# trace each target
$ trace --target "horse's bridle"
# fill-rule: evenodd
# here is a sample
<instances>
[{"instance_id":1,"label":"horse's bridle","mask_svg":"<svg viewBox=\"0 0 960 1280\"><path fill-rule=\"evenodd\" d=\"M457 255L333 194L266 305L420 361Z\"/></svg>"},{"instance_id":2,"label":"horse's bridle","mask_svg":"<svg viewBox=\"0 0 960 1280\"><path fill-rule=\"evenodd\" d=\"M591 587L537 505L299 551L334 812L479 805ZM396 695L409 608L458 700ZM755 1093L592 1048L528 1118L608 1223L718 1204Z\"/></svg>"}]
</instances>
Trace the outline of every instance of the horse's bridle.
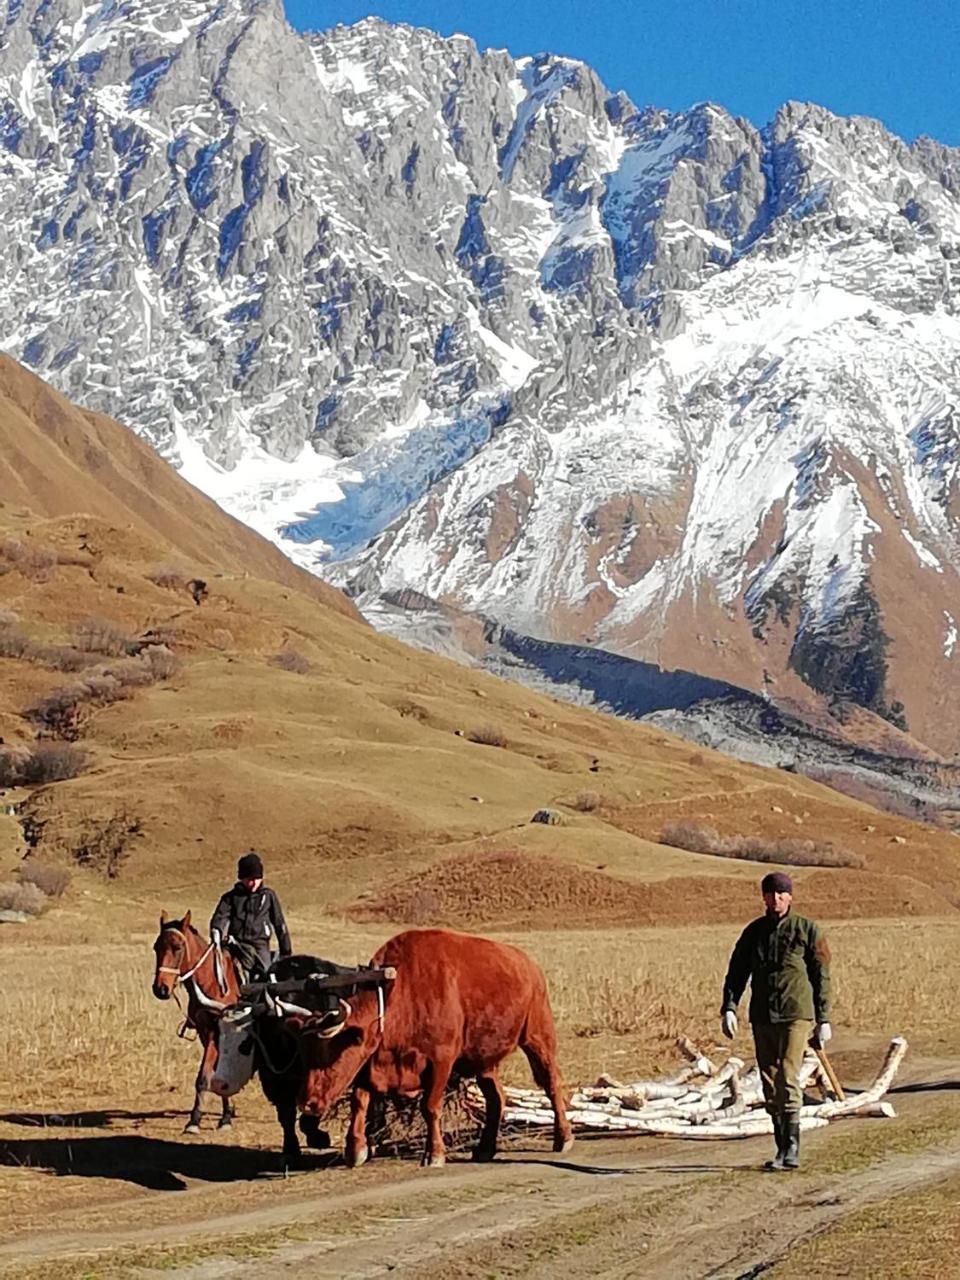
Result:
<instances>
[{"instance_id":1,"label":"horse's bridle","mask_svg":"<svg viewBox=\"0 0 960 1280\"><path fill-rule=\"evenodd\" d=\"M184 983L189 979L193 977L209 956L215 949L215 945L212 941L193 967L184 973L181 966L171 966L157 965L157 973L172 973ZM187 947L187 936L180 930L173 927L164 927L161 931L161 937L165 934L172 934L181 938L185 952Z\"/></svg>"}]
</instances>

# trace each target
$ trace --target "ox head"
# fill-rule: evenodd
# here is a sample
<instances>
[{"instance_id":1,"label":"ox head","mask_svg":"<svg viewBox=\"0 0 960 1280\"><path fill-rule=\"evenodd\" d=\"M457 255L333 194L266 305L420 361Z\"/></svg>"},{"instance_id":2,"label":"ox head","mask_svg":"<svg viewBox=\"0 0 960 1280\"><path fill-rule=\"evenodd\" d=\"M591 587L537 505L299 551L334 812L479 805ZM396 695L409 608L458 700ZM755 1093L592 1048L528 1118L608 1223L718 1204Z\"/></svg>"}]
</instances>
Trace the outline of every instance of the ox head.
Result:
<instances>
[{"instance_id":1,"label":"ox head","mask_svg":"<svg viewBox=\"0 0 960 1280\"><path fill-rule=\"evenodd\" d=\"M251 1004L240 1004L221 1015L218 1030L218 1054L211 1086L212 1091L220 1097L230 1097L242 1090L250 1081L256 1071L256 1030L257 1010Z\"/></svg>"},{"instance_id":2,"label":"ox head","mask_svg":"<svg viewBox=\"0 0 960 1280\"><path fill-rule=\"evenodd\" d=\"M306 1115L322 1117L351 1085L367 1060L371 1057L381 1038L379 1015L376 999L372 992L363 992L355 999L352 1007L342 1001L339 1013L321 1015L298 1021L304 1077L300 1101L301 1108Z\"/></svg>"},{"instance_id":3,"label":"ox head","mask_svg":"<svg viewBox=\"0 0 960 1280\"><path fill-rule=\"evenodd\" d=\"M188 910L181 920L171 919L165 910L160 915L160 930L153 947L156 959L155 973L152 988L155 997L164 1001L170 998L176 985L180 972L184 968L187 950L187 932L191 927L191 914Z\"/></svg>"}]
</instances>

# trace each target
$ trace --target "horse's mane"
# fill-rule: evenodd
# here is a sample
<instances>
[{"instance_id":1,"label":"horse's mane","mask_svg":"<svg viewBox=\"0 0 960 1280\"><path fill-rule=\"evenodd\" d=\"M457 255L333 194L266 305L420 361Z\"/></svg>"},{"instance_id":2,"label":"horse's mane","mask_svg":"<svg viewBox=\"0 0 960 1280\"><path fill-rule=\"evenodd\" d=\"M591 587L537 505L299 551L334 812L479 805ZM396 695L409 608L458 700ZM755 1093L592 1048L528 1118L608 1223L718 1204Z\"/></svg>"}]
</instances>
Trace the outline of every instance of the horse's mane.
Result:
<instances>
[{"instance_id":1,"label":"horse's mane","mask_svg":"<svg viewBox=\"0 0 960 1280\"><path fill-rule=\"evenodd\" d=\"M185 925L184 919L170 919L165 922L160 930L161 934L170 930L175 930L192 934L202 940L202 936L192 923Z\"/></svg>"}]
</instances>

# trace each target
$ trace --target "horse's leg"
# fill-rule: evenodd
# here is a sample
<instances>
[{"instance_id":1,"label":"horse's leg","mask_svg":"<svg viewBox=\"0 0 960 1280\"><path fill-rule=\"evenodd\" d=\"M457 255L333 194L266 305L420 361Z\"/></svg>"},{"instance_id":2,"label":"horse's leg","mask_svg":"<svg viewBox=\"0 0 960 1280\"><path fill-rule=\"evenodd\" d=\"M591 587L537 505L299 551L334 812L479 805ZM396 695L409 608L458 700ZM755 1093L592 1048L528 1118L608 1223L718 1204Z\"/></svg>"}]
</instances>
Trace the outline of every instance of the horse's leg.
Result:
<instances>
[{"instance_id":1,"label":"horse's leg","mask_svg":"<svg viewBox=\"0 0 960 1280\"><path fill-rule=\"evenodd\" d=\"M203 1040L203 1052L200 1065L195 1083L195 1100L188 1122L184 1129L185 1133L195 1134L200 1132L202 1109L202 1094L209 1089L216 1058L217 1049L215 1036L212 1031L206 1031L205 1038L203 1032L199 1033Z\"/></svg>"},{"instance_id":2,"label":"horse's leg","mask_svg":"<svg viewBox=\"0 0 960 1280\"><path fill-rule=\"evenodd\" d=\"M473 1152L472 1157L474 1161L490 1161L496 1156L497 1142L503 1109L504 1097L496 1066L486 1072L477 1076L477 1083L485 1100L485 1118L479 1141Z\"/></svg>"},{"instance_id":3,"label":"horse's leg","mask_svg":"<svg viewBox=\"0 0 960 1280\"><path fill-rule=\"evenodd\" d=\"M298 1167L301 1160L301 1150L296 1130L297 1109L295 1101L291 1100L277 1104L276 1108L278 1120L283 1130L283 1161L285 1169Z\"/></svg>"},{"instance_id":4,"label":"horse's leg","mask_svg":"<svg viewBox=\"0 0 960 1280\"><path fill-rule=\"evenodd\" d=\"M366 1121L371 1098L371 1090L362 1086L355 1086L351 1095L351 1117L345 1147L345 1158L347 1166L352 1168L362 1166L369 1158L369 1149L366 1136Z\"/></svg>"},{"instance_id":5,"label":"horse's leg","mask_svg":"<svg viewBox=\"0 0 960 1280\"><path fill-rule=\"evenodd\" d=\"M427 1125L427 1143L421 1164L428 1167L443 1167L445 1163L445 1148L441 1120L445 1091L453 1065L453 1058L443 1061L434 1060L430 1063L426 1072L421 1105L421 1110Z\"/></svg>"}]
</instances>

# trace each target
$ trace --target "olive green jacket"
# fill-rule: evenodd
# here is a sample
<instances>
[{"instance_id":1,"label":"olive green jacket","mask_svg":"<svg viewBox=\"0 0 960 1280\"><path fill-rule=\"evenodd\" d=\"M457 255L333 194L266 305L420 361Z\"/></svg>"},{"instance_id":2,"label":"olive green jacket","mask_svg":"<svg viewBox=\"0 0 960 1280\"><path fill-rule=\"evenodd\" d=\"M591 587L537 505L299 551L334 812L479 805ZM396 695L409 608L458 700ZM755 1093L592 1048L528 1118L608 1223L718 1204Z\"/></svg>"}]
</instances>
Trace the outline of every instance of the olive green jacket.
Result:
<instances>
[{"instance_id":1,"label":"olive green jacket","mask_svg":"<svg viewBox=\"0 0 960 1280\"><path fill-rule=\"evenodd\" d=\"M722 1011L735 1010L749 980L752 988L749 1015L751 1023L772 1024L799 1020L830 1021L830 954L825 937L817 923L789 911L783 918L765 915L751 922L742 933L733 950L724 986Z\"/></svg>"}]
</instances>

